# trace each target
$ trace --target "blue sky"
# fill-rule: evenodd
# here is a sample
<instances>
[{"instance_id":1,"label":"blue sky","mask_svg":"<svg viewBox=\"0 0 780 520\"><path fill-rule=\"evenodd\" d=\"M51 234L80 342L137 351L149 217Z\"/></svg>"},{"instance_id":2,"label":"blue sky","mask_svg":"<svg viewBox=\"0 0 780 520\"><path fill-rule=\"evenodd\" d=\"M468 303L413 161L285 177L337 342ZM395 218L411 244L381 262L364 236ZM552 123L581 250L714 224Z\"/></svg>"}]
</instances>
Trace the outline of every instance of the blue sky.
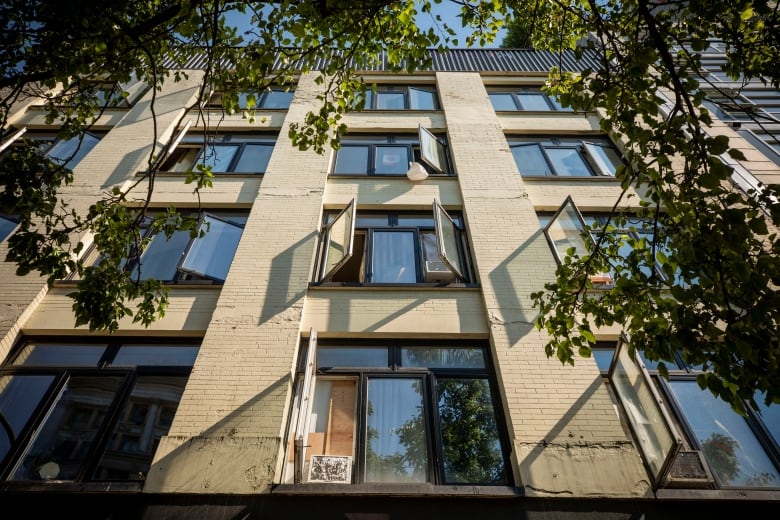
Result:
<instances>
[{"instance_id":1,"label":"blue sky","mask_svg":"<svg viewBox=\"0 0 780 520\"><path fill-rule=\"evenodd\" d=\"M446 0L441 3L432 5L435 13L440 15L444 22L457 33L455 37L458 41L458 47L465 47L465 41L467 36L470 32L468 28L462 28L460 19L457 16L460 11L460 5ZM420 13L418 22L425 25L422 26L423 30L431 27L435 28L433 16L429 14ZM242 15L237 15L234 16L228 15L229 22L238 26L239 32L243 32L248 22L242 21ZM502 30L498 35L493 44L486 47L498 47L503 39L504 31Z\"/></svg>"}]
</instances>

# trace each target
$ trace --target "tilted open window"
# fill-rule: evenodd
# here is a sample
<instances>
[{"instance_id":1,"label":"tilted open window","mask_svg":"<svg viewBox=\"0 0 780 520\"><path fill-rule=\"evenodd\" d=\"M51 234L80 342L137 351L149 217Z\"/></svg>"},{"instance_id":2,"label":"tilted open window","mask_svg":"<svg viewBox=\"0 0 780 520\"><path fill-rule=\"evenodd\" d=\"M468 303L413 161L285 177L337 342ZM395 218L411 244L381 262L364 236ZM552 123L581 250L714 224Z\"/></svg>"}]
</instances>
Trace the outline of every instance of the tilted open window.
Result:
<instances>
[{"instance_id":1,"label":"tilted open window","mask_svg":"<svg viewBox=\"0 0 780 520\"><path fill-rule=\"evenodd\" d=\"M397 284L471 282L471 272L464 227L460 215L456 214L452 216L434 199L432 206L432 213L356 211L354 199L340 213L326 213L322 234L321 253L315 281L321 282L356 284Z\"/></svg>"},{"instance_id":2,"label":"tilted open window","mask_svg":"<svg viewBox=\"0 0 780 520\"><path fill-rule=\"evenodd\" d=\"M415 85L374 85L366 90L366 97L362 110L438 110L439 106L435 86Z\"/></svg>"},{"instance_id":3,"label":"tilted open window","mask_svg":"<svg viewBox=\"0 0 780 520\"><path fill-rule=\"evenodd\" d=\"M674 360L664 362L668 376L660 377L659 366L661 362L648 360L642 351L637 350L632 359L627 338L622 337L615 351L608 377L624 410L655 488L776 489L780 486L780 416L774 406L763 406L763 395L755 396L760 408L756 411L746 404L746 416L737 415L726 402L697 386L696 376L702 372L702 366L686 363L683 356L677 353Z\"/></svg>"},{"instance_id":4,"label":"tilted open window","mask_svg":"<svg viewBox=\"0 0 780 520\"><path fill-rule=\"evenodd\" d=\"M580 139L561 137L538 137L508 138L509 145L519 171L525 177L591 177L595 176L614 177L624 164L618 151L607 138L594 137Z\"/></svg>"}]
</instances>

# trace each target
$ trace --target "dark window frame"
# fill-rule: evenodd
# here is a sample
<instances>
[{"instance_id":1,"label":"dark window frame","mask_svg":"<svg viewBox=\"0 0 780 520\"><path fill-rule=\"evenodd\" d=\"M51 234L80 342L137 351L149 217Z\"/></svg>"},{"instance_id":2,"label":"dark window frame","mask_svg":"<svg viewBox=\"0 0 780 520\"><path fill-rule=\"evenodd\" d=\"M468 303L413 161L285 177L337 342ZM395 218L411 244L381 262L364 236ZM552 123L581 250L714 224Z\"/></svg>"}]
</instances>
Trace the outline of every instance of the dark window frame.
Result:
<instances>
[{"instance_id":1,"label":"dark window frame","mask_svg":"<svg viewBox=\"0 0 780 520\"><path fill-rule=\"evenodd\" d=\"M183 249L175 264L176 274L172 280L161 280L168 283L206 283L219 284L224 283L224 279L205 273L199 274L191 269L184 269L184 263L198 240L202 240L205 237L190 237L187 244ZM198 217L199 221L198 228L205 230L204 219L209 218L230 224L243 230L249 214L248 210L222 210L214 209L210 210L204 209L199 212ZM147 227L142 234L143 238L153 239L158 233ZM128 263L127 269L134 275L137 262L133 260ZM149 242L145 251L140 254L139 261L143 262L143 255L153 243ZM244 223L229 220L231 216L243 219ZM232 251L234 257L236 249Z\"/></svg>"},{"instance_id":2,"label":"dark window frame","mask_svg":"<svg viewBox=\"0 0 780 520\"><path fill-rule=\"evenodd\" d=\"M431 84L380 84L369 85L366 90L366 99L364 105L360 110L365 111L440 111L441 107L436 86ZM395 93L403 94L403 108L378 108L379 99L382 94L397 94ZM420 90L432 95L433 103L433 107L414 107L412 101L413 99L412 90Z\"/></svg>"},{"instance_id":3,"label":"dark window frame","mask_svg":"<svg viewBox=\"0 0 780 520\"><path fill-rule=\"evenodd\" d=\"M424 211L398 211L364 210L358 211L354 201L342 210L324 211L317 258L312 286L359 286L363 287L382 286L475 286L475 278L465 223L460 212L452 212L440 218L449 218L450 225L455 231L454 239L458 251L443 251L442 262L451 274L444 274L452 280L426 281L426 264L434 261L424 255L423 235L432 235L437 239L438 254L442 255L442 238L437 229L443 229L441 223L437 223L436 213L431 212L430 216ZM380 232L412 233L415 274L415 282L373 282L374 274L371 269L375 255L374 235ZM340 261L333 263L325 256L330 250L332 227L340 217L354 219L346 225L351 229L350 236L340 237L350 241ZM415 219L430 220L430 225L412 225L401 220ZM357 280L333 280L333 278L352 277L349 273L357 273ZM438 201L434 201L434 209L444 211ZM352 243L357 236L359 252ZM386 219L384 225L379 222L380 218ZM437 275L428 273L431 279ZM347 268L349 272L339 272Z\"/></svg>"},{"instance_id":4,"label":"dark window frame","mask_svg":"<svg viewBox=\"0 0 780 520\"><path fill-rule=\"evenodd\" d=\"M286 86L272 85L260 92L242 91L238 93L238 110L249 110L247 103L247 98L250 94L255 96L255 105L251 110L272 111L285 111L289 109L296 90L294 85ZM275 93L280 93L289 94L289 98L286 106L268 107L269 101ZM210 97L206 105L212 109L217 109L222 107L222 92L215 92Z\"/></svg>"},{"instance_id":5,"label":"dark window frame","mask_svg":"<svg viewBox=\"0 0 780 520\"><path fill-rule=\"evenodd\" d=\"M204 145L204 136L184 136L172 152L166 157L161 166L161 173L184 174L189 171L195 171L197 165L206 163L200 162L205 146L207 156L214 153L220 148L237 148L231 157L225 170L211 171L216 175L264 175L277 141L277 136L272 134L250 134L232 133L212 137L207 137L208 143ZM245 152L255 145L269 148L264 167L254 171L244 171L235 169L240 163Z\"/></svg>"},{"instance_id":6,"label":"dark window frame","mask_svg":"<svg viewBox=\"0 0 780 520\"><path fill-rule=\"evenodd\" d=\"M110 482L114 485L125 483L139 484L138 478L100 478L95 474L103 464L103 457L117 450L109 448L109 442L123 431L118 428L123 416L133 402L133 389L146 378L180 379L182 394L195 359L171 365L111 365L123 347L145 346L150 347L199 348L201 340L197 337L190 340L166 338L125 338L87 337L64 341L59 337L27 336L18 342L0 368L0 377L13 379L28 376L49 376L51 379L38 399L38 403L27 417L17 435L12 435L7 453L0 457L0 480L6 486L50 485L54 483L62 484L101 485ZM77 459L79 467L72 479L14 478L15 473L36 443L38 431L55 418L50 417L52 409L61 403L59 395L73 377L98 383L112 379L117 383L103 417L89 429L95 432L88 447ZM37 345L66 349L70 347L93 345L104 350L95 363L90 365L85 363L69 365L59 363L49 364L26 364L18 358L28 345ZM155 443L139 463L139 453L124 453L128 460L145 465L148 472L156 447ZM189 359L191 351L183 352Z\"/></svg>"},{"instance_id":7,"label":"dark window frame","mask_svg":"<svg viewBox=\"0 0 780 520\"><path fill-rule=\"evenodd\" d=\"M552 96L541 91L539 87L504 88L497 87L488 87L488 95L496 112L534 112L543 113L552 112L575 113L572 108L563 106ZM524 108L522 97L525 95L531 95L543 100L546 104L548 108L541 110L534 108ZM492 96L499 96L509 96L515 105L515 109L496 109Z\"/></svg>"},{"instance_id":8,"label":"dark window frame","mask_svg":"<svg viewBox=\"0 0 780 520\"><path fill-rule=\"evenodd\" d=\"M509 456L510 444L497 381L489 347L481 342L459 340L447 341L391 340L329 340L319 343L315 340L307 345L302 341L297 365L295 394L300 396L307 370L308 348L342 347L359 349L361 347L373 349L382 347L387 349L387 366L340 366L324 367L316 366L311 374L313 378L311 391L314 395L317 378L329 381L341 381L354 379L356 390L353 430L354 435L352 485L372 484L376 481L365 482L366 473L368 398L368 381L374 379L418 379L422 385L423 418L425 425L425 445L427 457L426 481L404 484L409 486L432 485L460 485L511 486L513 478ZM503 482L444 482L444 460L439 419L439 406L436 382L450 379L473 379L486 381L490 394L493 416L497 430L496 438L501 454ZM410 347L423 347L431 349L481 349L484 366L452 368L416 366L403 367L401 361L401 350Z\"/></svg>"},{"instance_id":9,"label":"dark window frame","mask_svg":"<svg viewBox=\"0 0 780 520\"><path fill-rule=\"evenodd\" d=\"M429 175L440 176L454 176L449 149L445 136L441 134L435 134L421 127L417 135L411 134L378 135L372 134L346 136L341 141L340 148L334 155L333 164L330 175L334 177L405 177L409 167L409 163L415 162L421 165ZM390 173L377 173L376 162L378 156L377 149L382 147L406 149L406 161L400 164L398 171ZM366 165L365 172L338 172L340 152L346 148L360 148L366 150ZM445 168L441 169L427 160L421 148L420 134L428 139L433 138L442 149L447 163Z\"/></svg>"},{"instance_id":10,"label":"dark window frame","mask_svg":"<svg viewBox=\"0 0 780 520\"><path fill-rule=\"evenodd\" d=\"M617 172L626 165L621 153L611 140L604 136L584 136L578 137L544 136L533 135L535 136L507 136L507 141L519 172L525 178L554 178L577 179L607 178L614 179ZM513 150L533 146L537 147L545 164L547 174L524 173ZM581 164L587 171L588 175L567 175L557 169L550 152L556 150L570 150L574 151ZM594 153L595 148L604 149L609 154L614 155L614 159L619 160L621 164L616 164L611 159L608 165L602 157Z\"/></svg>"}]
</instances>

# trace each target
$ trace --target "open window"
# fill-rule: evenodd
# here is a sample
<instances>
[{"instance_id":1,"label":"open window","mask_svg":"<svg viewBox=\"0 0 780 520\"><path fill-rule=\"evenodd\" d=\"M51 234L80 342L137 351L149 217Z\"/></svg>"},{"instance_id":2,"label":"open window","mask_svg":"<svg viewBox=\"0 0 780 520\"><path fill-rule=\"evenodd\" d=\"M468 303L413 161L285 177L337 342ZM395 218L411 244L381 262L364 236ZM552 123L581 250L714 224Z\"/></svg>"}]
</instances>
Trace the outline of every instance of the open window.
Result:
<instances>
[{"instance_id":1,"label":"open window","mask_svg":"<svg viewBox=\"0 0 780 520\"><path fill-rule=\"evenodd\" d=\"M128 267L130 275L133 279L154 279L167 282L188 283L223 283L227 275L246 222L247 215L245 211L226 211L213 210L196 215L200 220L199 233L193 238L189 231L176 231L169 236L163 232L155 233L147 223L141 233L148 242L138 260L134 259L130 261ZM100 262L99 251L94 251L95 262Z\"/></svg>"},{"instance_id":2,"label":"open window","mask_svg":"<svg viewBox=\"0 0 780 520\"><path fill-rule=\"evenodd\" d=\"M586 140L567 137L523 137L509 138L508 142L519 172L525 177L614 177L624 165L618 150L607 138L593 137Z\"/></svg>"},{"instance_id":3,"label":"open window","mask_svg":"<svg viewBox=\"0 0 780 520\"><path fill-rule=\"evenodd\" d=\"M590 253L595 245L587 232L586 224L572 197L568 196L563 203L544 228L544 233L550 245L557 263L562 264L569 250L573 248L577 255L581 257Z\"/></svg>"},{"instance_id":4,"label":"open window","mask_svg":"<svg viewBox=\"0 0 780 520\"><path fill-rule=\"evenodd\" d=\"M263 174L266 170L275 145L275 137L270 135L234 134L221 135L204 141L204 136L185 136L180 134L175 145L171 147L170 152L163 162L161 170L167 172L186 172L195 170L198 166L209 167L213 173L256 174Z\"/></svg>"},{"instance_id":5,"label":"open window","mask_svg":"<svg viewBox=\"0 0 780 520\"><path fill-rule=\"evenodd\" d=\"M624 411L655 488L758 489L777 489L780 485L780 434L776 409L761 405L757 411L746 404L746 416L739 415L724 401L698 386L696 376L702 372L702 365L689 364L679 352L671 360L663 361L667 375L662 377L659 370L660 360L649 360L642 351L636 350L633 356L629 353L628 338L620 337L607 376ZM764 398L757 394L756 399L760 403Z\"/></svg>"},{"instance_id":6,"label":"open window","mask_svg":"<svg viewBox=\"0 0 780 520\"><path fill-rule=\"evenodd\" d=\"M438 173L446 173L447 169L447 156L446 147L429 131L420 125L419 127L420 153L420 158Z\"/></svg>"},{"instance_id":7,"label":"open window","mask_svg":"<svg viewBox=\"0 0 780 520\"><path fill-rule=\"evenodd\" d=\"M449 175L451 171L449 163L445 136L437 136L420 126L417 135L386 135L382 136L354 135L343 138L340 147L336 152L332 171L333 175L367 176L406 176L411 163L417 163L430 175Z\"/></svg>"},{"instance_id":8,"label":"open window","mask_svg":"<svg viewBox=\"0 0 780 520\"><path fill-rule=\"evenodd\" d=\"M413 86L409 85L372 85L366 92L365 102L362 108L364 110L438 110L438 102L435 87L422 85Z\"/></svg>"},{"instance_id":9,"label":"open window","mask_svg":"<svg viewBox=\"0 0 780 520\"><path fill-rule=\"evenodd\" d=\"M471 271L465 233L461 215L450 214L434 199L431 212L400 212L356 211L354 199L343 211L325 213L316 282L321 283L346 284L398 284L471 282Z\"/></svg>"},{"instance_id":10,"label":"open window","mask_svg":"<svg viewBox=\"0 0 780 520\"><path fill-rule=\"evenodd\" d=\"M508 450L487 349L480 345L462 342L427 342L318 341L313 330L298 365L295 397L291 422L287 466L283 479L287 483L423 483L459 485L511 485L506 455ZM471 413L461 413L465 405Z\"/></svg>"},{"instance_id":11,"label":"open window","mask_svg":"<svg viewBox=\"0 0 780 520\"><path fill-rule=\"evenodd\" d=\"M632 359L628 351L627 342L622 338L615 351L615 357L610 367L609 378L615 393L623 408L640 449L647 469L653 480L654 488L658 488L681 445L681 440L651 379L638 356Z\"/></svg>"},{"instance_id":12,"label":"open window","mask_svg":"<svg viewBox=\"0 0 780 520\"><path fill-rule=\"evenodd\" d=\"M243 232L243 225L208 213L202 213L199 229L200 235L190 241L178 266L179 271L200 277L220 282L225 281L232 259L232 255L226 255L225 251L236 251Z\"/></svg>"}]
</instances>

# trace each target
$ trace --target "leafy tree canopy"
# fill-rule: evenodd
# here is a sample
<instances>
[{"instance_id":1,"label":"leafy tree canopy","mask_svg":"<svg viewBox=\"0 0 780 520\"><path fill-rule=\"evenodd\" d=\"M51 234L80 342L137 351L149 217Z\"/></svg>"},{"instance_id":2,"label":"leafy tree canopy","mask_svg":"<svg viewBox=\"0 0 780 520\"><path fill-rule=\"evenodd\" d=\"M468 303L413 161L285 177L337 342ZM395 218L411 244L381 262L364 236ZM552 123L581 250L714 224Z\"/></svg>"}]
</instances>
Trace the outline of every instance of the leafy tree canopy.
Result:
<instances>
[{"instance_id":1,"label":"leafy tree canopy","mask_svg":"<svg viewBox=\"0 0 780 520\"><path fill-rule=\"evenodd\" d=\"M595 49L601 54L601 66L577 76L552 69L546 89L577 110L599 110L603 129L627 145L625 154L631 166L616 173L624 188L641 188L648 198L634 204L653 228L653 239L630 239L631 253L620 258L627 239L610 228L595 230L596 242L584 255L573 251L557 272L557 279L533 296L540 315L536 324L552 335L546 352L572 364L576 354L589 356L595 326L622 324L634 347L651 359L671 360L680 351L685 361L705 368L698 382L741 410L742 399L780 402L777 285L780 281L776 230L780 212L772 185L745 195L730 184L731 162L744 158L723 136L709 135L710 113L702 107L703 87L717 89L701 73L701 53L713 38L722 42L727 60L723 70L736 80L755 79L778 88L780 53L777 2L741 0L677 1L450 0L462 6L462 22L475 30L468 42L454 42L454 32L443 23L435 30L419 30L415 22L434 13L440 0L305 1L256 2L213 0L123 0L70 3L41 0L10 0L0 7L4 26L0 38L0 120L4 136L9 135L8 112L30 95L43 98L50 122L61 124L60 137L82 136L103 109L122 96L95 96L94 81L145 81L155 93L163 82L180 80L182 74L163 69L162 62L204 56L205 75L200 98L220 90L226 110L237 107L239 92L292 81L292 63L305 72L329 49L339 49L324 66L322 106L291 132L294 144L319 151L335 145L345 129L340 116L362 98L366 87L348 64L353 57L368 65L386 50L391 70L412 72L428 64L426 49L491 42L509 12L532 47L557 51ZM127 277L126 258L138 254L144 244L138 229L149 215L126 208L127 193L114 189L83 214L68 207L57 191L73 180L72 173L59 162L40 157L31 142L4 155L0 168L0 212L19 216L19 230L10 238L8 259L17 263L20 275L38 270L51 282L75 271L81 281L73 296L77 324L113 331L125 315L147 325L164 313L168 297L163 283ZM173 211L155 217L150 225L167 234L183 229L198 234L197 222ZM84 266L75 259L85 232L90 231L103 257L99 266ZM251 35L244 35L227 23L225 14L236 10L252 18ZM211 185L211 170L204 166L187 178L197 191ZM148 158L146 177L152 180L166 151L158 149ZM590 274L610 272L615 281L610 288L594 287ZM626 227L625 217L616 211L609 226Z\"/></svg>"}]
</instances>

